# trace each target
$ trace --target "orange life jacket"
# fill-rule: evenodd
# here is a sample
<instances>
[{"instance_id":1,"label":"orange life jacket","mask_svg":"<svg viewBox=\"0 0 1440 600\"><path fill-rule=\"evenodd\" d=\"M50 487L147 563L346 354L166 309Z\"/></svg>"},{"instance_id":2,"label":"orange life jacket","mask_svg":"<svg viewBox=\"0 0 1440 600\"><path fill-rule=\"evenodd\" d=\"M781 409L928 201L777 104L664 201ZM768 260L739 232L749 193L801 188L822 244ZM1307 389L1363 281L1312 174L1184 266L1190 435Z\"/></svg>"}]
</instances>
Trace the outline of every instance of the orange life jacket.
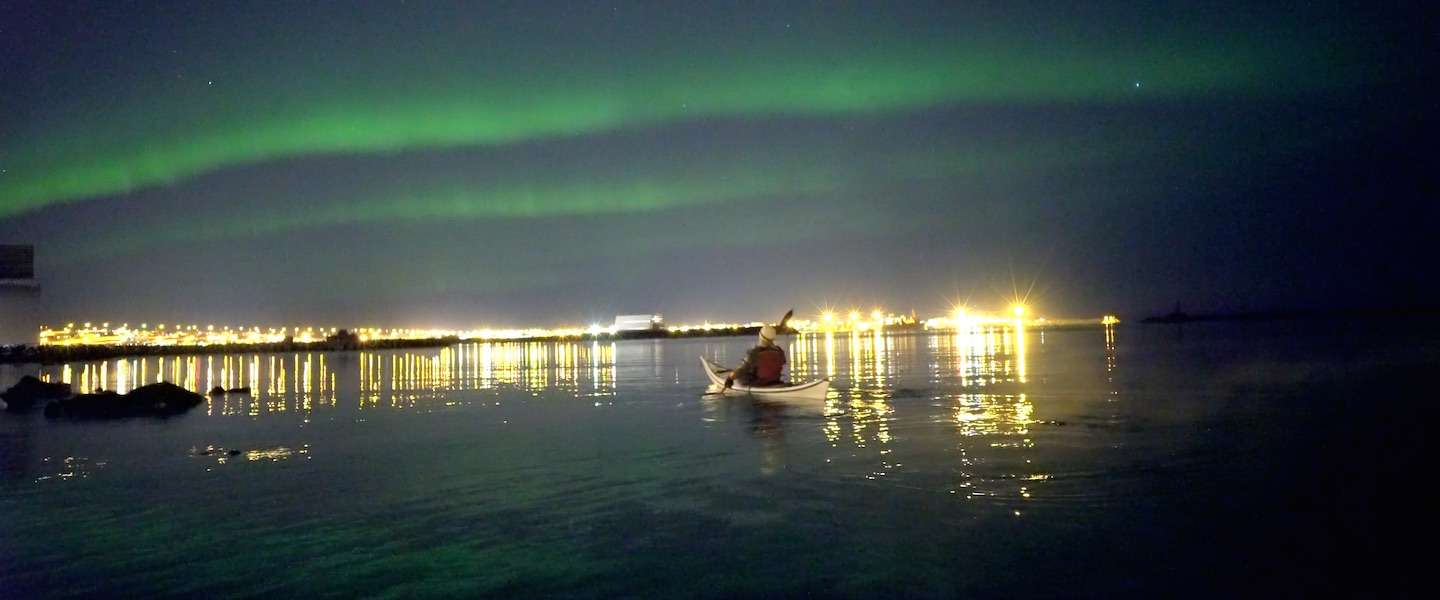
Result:
<instances>
[{"instance_id":1,"label":"orange life jacket","mask_svg":"<svg viewBox=\"0 0 1440 600\"><path fill-rule=\"evenodd\" d=\"M777 384L781 382L782 369L786 363L785 353L778 348L772 347L759 350L755 356L755 377L751 385L761 386Z\"/></svg>"}]
</instances>

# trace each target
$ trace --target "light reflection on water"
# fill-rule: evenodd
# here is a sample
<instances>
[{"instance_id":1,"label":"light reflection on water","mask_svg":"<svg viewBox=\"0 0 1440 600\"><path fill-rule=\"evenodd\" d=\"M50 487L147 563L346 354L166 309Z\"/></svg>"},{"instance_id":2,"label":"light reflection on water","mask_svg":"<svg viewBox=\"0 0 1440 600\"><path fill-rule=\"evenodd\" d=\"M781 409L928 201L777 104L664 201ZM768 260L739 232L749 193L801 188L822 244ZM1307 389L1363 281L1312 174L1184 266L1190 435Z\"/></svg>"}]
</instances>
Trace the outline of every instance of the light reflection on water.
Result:
<instances>
[{"instance_id":1,"label":"light reflection on water","mask_svg":"<svg viewBox=\"0 0 1440 600\"><path fill-rule=\"evenodd\" d=\"M560 391L587 398L613 397L616 387L616 343L470 343L433 349L346 353L316 352L135 357L47 366L39 370L41 380L68 383L77 391L112 390L122 394L142 385L165 381L204 395L214 388L249 391L211 395L203 411L209 415L258 417L263 415L339 408L343 398L357 409L433 409L465 402L453 392L507 389L531 392Z\"/></svg>"},{"instance_id":2,"label":"light reflection on water","mask_svg":"<svg viewBox=\"0 0 1440 600\"><path fill-rule=\"evenodd\" d=\"M204 394L214 387L249 391L215 396L205 412L212 415L248 415L315 410L353 401L358 408L418 409L455 404L450 392L504 389L566 393L579 397L612 397L624 383L644 385L663 379L674 368L678 383L690 357L666 357L663 342L599 342L466 343L444 348L347 353L307 352L272 354L227 354L136 357L43 366L37 374L42 380L67 383L78 392L108 390L124 393L142 385L164 381ZM915 375L918 345L925 345L929 384L951 384L958 378L959 388L976 388L965 395L972 402L982 388L1026 382L1027 358L1023 339L1011 328L993 327L954 333L923 334L863 332L794 335L787 344L791 380L834 379L826 413L861 413L860 420L879 423L891 410L886 404L903 378ZM620 381L616 350L623 344L648 366L628 371L631 382ZM724 360L734 339L706 343ZM1113 330L1106 329L1107 367L1113 370Z\"/></svg>"},{"instance_id":3,"label":"light reflection on water","mask_svg":"<svg viewBox=\"0 0 1440 600\"><path fill-rule=\"evenodd\" d=\"M179 419L106 422L48 421L36 414L0 417L0 508L14 517L0 522L0 550L9 542L19 560L13 590L51 590L82 580L107 582L76 594L146 596L172 589L202 595L415 595L440 589L458 595L703 596L716 581L729 582L716 596L785 591L884 596L901 580L926 583L931 596L1098 596L1131 583L1136 573L1162 573L1149 587L1163 591L1168 567L1215 564L1207 536L1238 516L1254 527L1294 511L1289 503L1265 504L1304 480L1290 476L1296 458L1325 451L1348 424L1342 411L1297 428L1293 377L1253 393L1259 374L1338 370L1333 345L1242 333L1206 339L1204 329L1177 342L1167 329L1023 330L993 326L960 332L814 334L786 339L793 379L832 378L830 397L812 406L762 404L743 397L707 397L697 355L734 365L752 340L724 338L588 343L471 344L426 350L159 357L45 366L45 378L119 390L163 379L202 393L214 386L251 388L251 394L224 394ZM1413 352L1417 344L1381 341L1386 361ZM1296 498L1314 498L1344 486L1299 486ZM1065 588L1080 572L1100 574L1091 588ZM1139 547L1130 562L1108 560L1117 548ZM251 578L257 562L293 566ZM242 560L205 560L217 547ZM1326 527L1290 527L1282 530L1327 532Z\"/></svg>"},{"instance_id":4,"label":"light reflection on water","mask_svg":"<svg viewBox=\"0 0 1440 600\"><path fill-rule=\"evenodd\" d=\"M612 401L618 389L644 387L666 380L671 369L676 383L695 379L687 357L667 356L665 341L615 342L466 343L444 348L347 353L316 352L136 357L45 366L38 374L42 380L68 383L78 390L108 389L123 393L145 384L166 381L205 395L212 387L249 390L208 396L202 412L211 417L284 415L343 410L434 410L499 400L482 392L514 391L568 395L601 403ZM1008 327L978 327L957 332L915 333L852 332L796 335L787 342L792 381L830 378L834 383L822 409L822 432L829 446L884 447L892 442L896 392L913 395L922 387L933 404L946 408L936 420L962 436L1025 436L1034 418L1034 403L1021 388L1027 381L1026 337L1035 333ZM733 360L731 349L743 340L717 339L702 344L706 353ZM1106 373L1114 371L1114 330L1105 329ZM616 355L622 347L630 356L623 370ZM1017 445L1005 440L996 447Z\"/></svg>"},{"instance_id":5,"label":"light reflection on water","mask_svg":"<svg viewBox=\"0 0 1440 600\"><path fill-rule=\"evenodd\" d=\"M523 397L572 397L601 406L613 404L620 390L646 391L665 385L694 399L704 388L693 353L735 362L742 353L747 339L718 338L704 341L469 343L441 348L345 353L314 352L126 358L45 366L38 375L44 380L65 382L80 390L108 389L123 393L142 385L165 380L204 395L213 387L249 390L208 396L204 406L196 410L209 418L300 418L380 411L434 411L496 405L518 393ZM892 456L898 436L929 447L947 436L959 441L951 449L957 456L954 482L929 482L930 487L973 487L979 479L1012 480L1048 475L1032 467L981 476L976 451L982 445L990 463L1010 464L996 453L1024 453L1035 446L1030 431L1038 419L1034 396L1027 389L1032 362L1026 341L1038 333L1012 327L978 326L960 331L907 333L863 332L805 334L789 337L786 343L791 380L832 379L831 391L821 406L768 407L765 414L751 415L751 432L771 446L786 434L802 435L788 418L814 417L814 430L830 448L865 452L873 466L863 468L868 479L892 475L902 464ZM733 399L709 399L702 420L724 420ZM1104 330L1106 375L1114 372L1114 329ZM768 456L771 470L779 464L775 456Z\"/></svg>"},{"instance_id":6,"label":"light reflection on water","mask_svg":"<svg viewBox=\"0 0 1440 600\"><path fill-rule=\"evenodd\" d=\"M580 429L626 413L672 430L687 427L671 420L691 413L691 422L720 435L739 430L759 454L732 467L763 477L816 477L820 481L920 494L1019 515L1018 504L1043 497L1057 472L1040 453L1033 429L1045 419L1043 400L1032 390L1044 368L1044 346L1036 333L1008 327L981 327L959 332L848 332L792 336L786 340L791 380L832 379L831 390L822 404L764 405L742 398L701 397L707 386L696 356L704 355L733 365L751 340L743 338L614 342L467 343L442 348L343 353L315 352L126 358L44 366L40 378L69 383L78 390L108 389L122 392L163 380L205 395L212 387L249 390L214 395L175 426L190 441L167 451L187 458L166 468L202 467L204 472L249 478L269 470L324 464L350 443L376 444L380 440L350 440L373 413L389 429L421 426L407 414L450 412L504 428L516 417ZM523 428L512 448L465 434L422 443L490 444L491 453L518 452L537 441ZM1106 330L1103 347L1097 331L1086 345L1113 372L1113 331ZM71 451L109 459L113 451L76 443ZM129 468L153 468L154 456L122 456ZM40 471L38 476L90 473L87 468ZM613 417L574 411L593 406L589 411L621 410ZM33 437L38 455L51 441ZM436 458L423 453L412 458L426 463ZM369 448L350 452L375 459Z\"/></svg>"}]
</instances>

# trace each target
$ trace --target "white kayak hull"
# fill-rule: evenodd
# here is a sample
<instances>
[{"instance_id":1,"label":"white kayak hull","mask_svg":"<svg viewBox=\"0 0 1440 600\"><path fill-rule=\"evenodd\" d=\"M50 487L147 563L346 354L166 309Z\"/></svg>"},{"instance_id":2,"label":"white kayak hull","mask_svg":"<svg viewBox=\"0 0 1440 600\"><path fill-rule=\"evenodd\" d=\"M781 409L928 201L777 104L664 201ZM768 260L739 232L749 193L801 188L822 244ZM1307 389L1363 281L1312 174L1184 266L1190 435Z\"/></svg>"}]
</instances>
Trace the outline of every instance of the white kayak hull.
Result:
<instances>
[{"instance_id":1,"label":"white kayak hull","mask_svg":"<svg viewBox=\"0 0 1440 600\"><path fill-rule=\"evenodd\" d=\"M828 379L795 385L781 386L750 387L735 383L730 389L725 391L726 395L745 396L776 401L791 400L822 400L826 398L830 383ZM728 369L701 357L702 365L711 383L717 390L723 387Z\"/></svg>"}]
</instances>

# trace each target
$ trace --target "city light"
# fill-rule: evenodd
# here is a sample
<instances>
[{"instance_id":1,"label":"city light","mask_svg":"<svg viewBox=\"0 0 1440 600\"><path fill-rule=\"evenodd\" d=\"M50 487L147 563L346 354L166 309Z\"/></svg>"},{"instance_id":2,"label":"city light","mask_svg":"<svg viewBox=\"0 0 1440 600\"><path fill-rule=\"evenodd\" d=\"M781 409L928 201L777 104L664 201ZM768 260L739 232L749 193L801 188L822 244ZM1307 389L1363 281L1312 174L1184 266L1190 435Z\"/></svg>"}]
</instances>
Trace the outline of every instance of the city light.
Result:
<instances>
[{"instance_id":1,"label":"city light","mask_svg":"<svg viewBox=\"0 0 1440 600\"><path fill-rule=\"evenodd\" d=\"M334 326L304 325L273 327L250 325L141 324L133 329L126 323L111 329L108 322L75 324L71 322L60 328L41 327L39 334L40 346L154 346L193 347L235 345L313 344L327 341L373 343L453 339L457 340L499 341L581 338L626 337L616 326L594 323L584 326L509 328L481 327L466 329L361 327L342 329ZM824 332L867 332L917 330L959 330L996 325L1015 326L1110 326L1120 323L1119 318L1111 314L1095 319L1072 319L1050 320L1030 314L1032 309L1021 303L1012 303L1007 312L987 312L968 306L955 306L944 316L920 318L913 314L894 314L878 306L865 315L857 310L849 310L842 321L832 310L822 310L816 318L796 317L788 322L790 328L801 333ZM766 325L761 321L737 323L706 320L699 324L674 324L658 330L662 335L723 335Z\"/></svg>"}]
</instances>

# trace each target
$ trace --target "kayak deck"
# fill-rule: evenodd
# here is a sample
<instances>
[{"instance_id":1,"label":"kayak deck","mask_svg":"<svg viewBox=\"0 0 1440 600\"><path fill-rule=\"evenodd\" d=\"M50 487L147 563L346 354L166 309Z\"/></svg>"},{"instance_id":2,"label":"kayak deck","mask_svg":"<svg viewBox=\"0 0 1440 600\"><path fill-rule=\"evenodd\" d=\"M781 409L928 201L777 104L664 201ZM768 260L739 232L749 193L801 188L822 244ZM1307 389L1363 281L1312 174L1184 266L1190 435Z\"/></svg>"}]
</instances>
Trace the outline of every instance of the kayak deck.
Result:
<instances>
[{"instance_id":1,"label":"kayak deck","mask_svg":"<svg viewBox=\"0 0 1440 600\"><path fill-rule=\"evenodd\" d=\"M746 395L776 400L787 399L798 399L823 400L827 395L830 383L827 378L817 381L794 385L774 386L761 386L753 387L736 383L724 393L732 395ZM702 356L700 361L713 387L723 388L726 375L730 370L714 363Z\"/></svg>"}]
</instances>

